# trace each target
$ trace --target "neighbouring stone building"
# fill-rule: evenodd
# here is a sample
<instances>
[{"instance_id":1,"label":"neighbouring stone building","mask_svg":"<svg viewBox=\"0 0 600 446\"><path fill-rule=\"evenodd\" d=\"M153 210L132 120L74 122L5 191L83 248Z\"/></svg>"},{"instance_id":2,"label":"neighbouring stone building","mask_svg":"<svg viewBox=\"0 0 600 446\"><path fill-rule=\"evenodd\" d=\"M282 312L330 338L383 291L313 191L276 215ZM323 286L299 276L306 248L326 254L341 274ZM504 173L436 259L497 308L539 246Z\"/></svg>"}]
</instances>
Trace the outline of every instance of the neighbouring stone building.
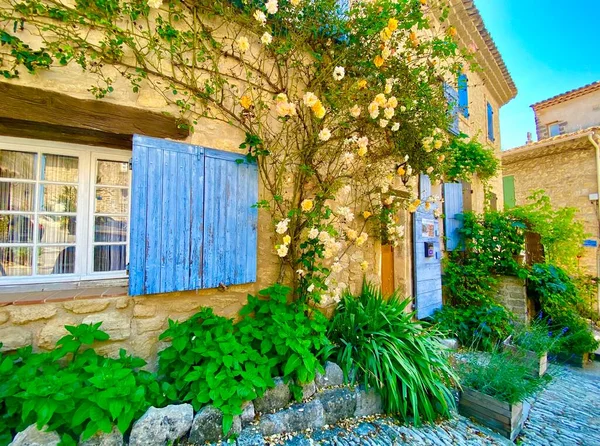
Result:
<instances>
[{"instance_id":1,"label":"neighbouring stone building","mask_svg":"<svg viewBox=\"0 0 600 446\"><path fill-rule=\"evenodd\" d=\"M67 66L60 69L23 75L17 80L0 79L0 197L11 195L10 213L0 209L0 340L8 351L33 343L35 349L49 350L65 333L64 326L101 321L112 341L100 347L105 354L115 354L120 347L146 358L153 358L160 347L158 336L167 326L168 318L184 320L206 305L214 308L216 313L234 318L249 293L254 293L277 280L279 269L271 218L267 211L259 210L256 231L256 265L249 283L196 290L135 296L128 295L128 278L125 268L128 248L129 198L139 192L129 189L129 161L132 156L132 134L138 134L236 153L245 135L224 123L211 121L204 123L191 134L178 127L175 119L166 116L165 101L151 89L135 93L120 80L115 81L113 94L102 100L92 99L88 90L91 80L76 67ZM515 85L472 0L461 0L453 4L449 21L456 29L460 45L473 51L482 71L464 73L466 79L455 89L460 91L459 130L500 151L499 109L516 95ZM417 299L426 298L414 283L416 264L413 257L424 250L412 241L413 215L403 211L398 220L406 225L406 237L401 245L392 250L371 239L358 254L371 265L366 278ZM483 211L484 206L483 186L476 178L472 184L463 185L465 210ZM355 286L363 280L363 273L353 267L345 271L348 284ZM498 206L502 205L501 177L490 183ZM441 284L440 273L442 250L437 251L436 280ZM431 192L442 196L442 185L432 185ZM443 245L440 232L436 236L439 246ZM258 195L264 193L259 184Z\"/></svg>"},{"instance_id":2,"label":"neighbouring stone building","mask_svg":"<svg viewBox=\"0 0 600 446\"><path fill-rule=\"evenodd\" d=\"M595 276L599 275L598 245L599 235L598 193L600 186L599 156L600 132L600 82L596 82L578 89L567 92L532 105L535 115L538 141L502 152L505 202L508 206L523 205L534 190L544 190L555 207L574 207L578 209L578 218L582 221L589 236L585 242L580 264L588 273Z\"/></svg>"}]
</instances>

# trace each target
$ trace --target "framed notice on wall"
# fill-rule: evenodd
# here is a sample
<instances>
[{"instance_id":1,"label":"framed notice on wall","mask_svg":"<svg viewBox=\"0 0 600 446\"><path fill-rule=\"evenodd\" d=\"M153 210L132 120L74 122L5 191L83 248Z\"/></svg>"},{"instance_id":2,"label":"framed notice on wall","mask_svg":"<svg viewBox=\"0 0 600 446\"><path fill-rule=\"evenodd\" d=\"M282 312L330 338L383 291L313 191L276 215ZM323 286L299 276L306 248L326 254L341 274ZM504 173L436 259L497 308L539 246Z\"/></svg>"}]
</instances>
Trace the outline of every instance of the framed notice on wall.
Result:
<instances>
[{"instance_id":1,"label":"framed notice on wall","mask_svg":"<svg viewBox=\"0 0 600 446\"><path fill-rule=\"evenodd\" d=\"M423 219L422 222L422 236L431 238L435 237L435 220L431 219Z\"/></svg>"}]
</instances>

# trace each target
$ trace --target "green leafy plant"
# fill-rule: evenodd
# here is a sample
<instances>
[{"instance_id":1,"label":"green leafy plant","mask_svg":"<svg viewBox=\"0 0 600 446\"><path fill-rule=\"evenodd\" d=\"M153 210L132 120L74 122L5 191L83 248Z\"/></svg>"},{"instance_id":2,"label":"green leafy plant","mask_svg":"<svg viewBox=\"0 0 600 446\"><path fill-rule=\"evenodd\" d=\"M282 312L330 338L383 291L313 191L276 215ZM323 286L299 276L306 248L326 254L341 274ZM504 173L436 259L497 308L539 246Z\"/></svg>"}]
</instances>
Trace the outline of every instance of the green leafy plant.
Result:
<instances>
[{"instance_id":1,"label":"green leafy plant","mask_svg":"<svg viewBox=\"0 0 600 446\"><path fill-rule=\"evenodd\" d=\"M172 385L173 390L169 396L172 400L190 402L196 411L206 404L211 404L223 411L223 433L227 434L231 428L234 416L242 413L242 403L262 396L267 389L274 386L269 359L247 343L242 343L236 335L232 320L214 314L211 308L204 308L185 322L169 321L169 328L159 336L161 340L169 339L171 344L159 353L159 372L161 379Z\"/></svg>"},{"instance_id":2,"label":"green leafy plant","mask_svg":"<svg viewBox=\"0 0 600 446\"><path fill-rule=\"evenodd\" d=\"M91 346L95 342L101 342L109 339L109 335L99 329L101 323L91 325L65 326L69 334L59 340L54 351L47 353L33 353L31 346L18 350L14 355L4 355L0 365L0 406L4 423L0 429L0 437L4 441L11 438L15 432L34 422L40 430L44 427L59 433L63 445L76 445L79 438L86 440L99 431L110 432L115 424L123 434L127 431L134 419L142 415L151 404L160 404L161 392L151 373L139 369L147 363L141 359L126 355L125 351L121 349L119 358L115 359L99 356Z\"/></svg>"},{"instance_id":3,"label":"green leafy plant","mask_svg":"<svg viewBox=\"0 0 600 446\"><path fill-rule=\"evenodd\" d=\"M462 387L468 387L505 402L512 404L520 402L539 391L545 380L532 377L528 365L518 361L511 354L495 351L485 357L475 354L466 355L456 364Z\"/></svg>"},{"instance_id":4,"label":"green leafy plant","mask_svg":"<svg viewBox=\"0 0 600 446\"><path fill-rule=\"evenodd\" d=\"M528 325L524 324L519 324L515 326L511 336L511 344L525 351L535 352L539 358L553 349L560 338L552 336L548 326L544 321L537 320Z\"/></svg>"},{"instance_id":5,"label":"green leafy plant","mask_svg":"<svg viewBox=\"0 0 600 446\"><path fill-rule=\"evenodd\" d=\"M512 331L512 317L505 308L499 305L490 303L468 307L459 307L445 306L434 314L432 318L438 330L457 338L462 346L489 351L493 349L510 335Z\"/></svg>"},{"instance_id":6,"label":"green leafy plant","mask_svg":"<svg viewBox=\"0 0 600 446\"><path fill-rule=\"evenodd\" d=\"M241 344L251 346L262 355L268 358L272 376L282 376L285 382L289 383L296 399L300 399L302 394L300 384L312 381L317 370L323 372L319 359L331 346L326 334L328 321L320 312L311 310L308 306L300 302L287 303L291 292L291 288L276 284L259 292L258 297L248 296L248 302L240 312L242 319L236 326Z\"/></svg>"},{"instance_id":7,"label":"green leafy plant","mask_svg":"<svg viewBox=\"0 0 600 446\"><path fill-rule=\"evenodd\" d=\"M585 304L575 284L566 271L557 266L549 264L535 264L528 276L528 293L535 299L540 311L540 316L548 325L551 332L555 337L560 336L559 342L555 345L554 350L580 354L591 352L598 348L599 343L595 339L588 323L579 313L578 309Z\"/></svg>"},{"instance_id":8,"label":"green leafy plant","mask_svg":"<svg viewBox=\"0 0 600 446\"><path fill-rule=\"evenodd\" d=\"M411 417L415 423L434 420L440 416L448 416L454 404L449 388L456 380L443 348L437 340L437 333L414 321L414 314L406 311L409 300L400 301L396 294L386 298L373 285L365 284L360 295L355 297L348 293L343 296L331 323L329 337L335 343L334 356L348 379L362 381L366 387L375 389L382 395L387 412L397 414L406 419Z\"/></svg>"},{"instance_id":9,"label":"green leafy plant","mask_svg":"<svg viewBox=\"0 0 600 446\"><path fill-rule=\"evenodd\" d=\"M470 181L475 173L481 181L486 182L496 176L499 168L499 160L495 156L493 148L485 146L475 138L470 138L465 134L462 133L452 140L448 149L449 155L446 161L448 165L446 172L447 178L452 181L462 180L465 181Z\"/></svg>"}]
</instances>

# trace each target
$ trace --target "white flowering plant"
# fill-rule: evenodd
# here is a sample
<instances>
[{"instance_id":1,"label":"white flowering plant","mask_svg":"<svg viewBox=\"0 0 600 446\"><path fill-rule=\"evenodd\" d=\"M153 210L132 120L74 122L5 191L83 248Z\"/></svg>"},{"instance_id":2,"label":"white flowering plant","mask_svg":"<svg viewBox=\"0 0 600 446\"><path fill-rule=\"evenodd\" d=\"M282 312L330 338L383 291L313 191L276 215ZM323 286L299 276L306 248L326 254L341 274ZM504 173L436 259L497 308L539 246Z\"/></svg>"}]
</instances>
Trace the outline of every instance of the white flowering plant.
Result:
<instances>
[{"instance_id":1,"label":"white flowering plant","mask_svg":"<svg viewBox=\"0 0 600 446\"><path fill-rule=\"evenodd\" d=\"M368 242L369 234L396 243L403 230L393 216L401 206L415 211L418 202L395 193L400 190L410 195L411 177L423 171L439 177L444 175L441 159L447 148L448 106L443 93L442 79L454 78L465 63L471 63L469 52L460 50L454 38L457 31L445 24L448 12L447 0L386 0L355 2L346 10L335 0L195 0L190 2L151 0L2 0L0 11L0 73L7 79L19 77L23 66L30 73L76 64L95 80L88 90L99 99L114 93L116 88L130 87L135 94L150 89L165 101L165 111L178 115L180 127L192 131L212 119L239 129L246 136L240 148L257 166L265 192L257 206L270 212L274 223L274 251L281 259L280 281L290 271L298 299L337 300L345 283L334 275L347 269L347 254ZM361 270L368 270L368 261L358 258ZM338 204L340 192L345 196L343 205Z\"/></svg>"}]
</instances>

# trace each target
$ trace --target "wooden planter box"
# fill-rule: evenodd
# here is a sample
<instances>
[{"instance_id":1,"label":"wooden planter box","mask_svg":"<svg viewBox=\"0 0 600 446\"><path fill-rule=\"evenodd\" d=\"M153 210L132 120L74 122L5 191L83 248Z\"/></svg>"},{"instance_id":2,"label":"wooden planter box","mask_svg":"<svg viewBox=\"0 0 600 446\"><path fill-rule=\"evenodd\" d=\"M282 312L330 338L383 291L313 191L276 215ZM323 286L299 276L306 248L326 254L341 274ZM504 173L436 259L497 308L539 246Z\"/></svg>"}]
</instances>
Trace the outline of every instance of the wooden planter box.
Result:
<instances>
[{"instance_id":1,"label":"wooden planter box","mask_svg":"<svg viewBox=\"0 0 600 446\"><path fill-rule=\"evenodd\" d=\"M473 418L485 426L497 432L512 441L517 437L521 430L525 421L527 413L524 409L524 403L511 404L501 401L477 391L469 388L464 388L459 401L459 413L466 417Z\"/></svg>"},{"instance_id":2,"label":"wooden planter box","mask_svg":"<svg viewBox=\"0 0 600 446\"><path fill-rule=\"evenodd\" d=\"M565 353L561 352L554 355L554 359L556 362L569 364L575 367L584 368L589 362L589 353L580 354L572 353Z\"/></svg>"},{"instance_id":3,"label":"wooden planter box","mask_svg":"<svg viewBox=\"0 0 600 446\"><path fill-rule=\"evenodd\" d=\"M547 360L548 354L546 353L539 357L535 352L524 350L512 344L512 338L510 335L503 343L504 349L512 353L519 358L523 355L524 361L528 364L532 364L531 375L536 378L541 377L547 372L548 358Z\"/></svg>"}]
</instances>

